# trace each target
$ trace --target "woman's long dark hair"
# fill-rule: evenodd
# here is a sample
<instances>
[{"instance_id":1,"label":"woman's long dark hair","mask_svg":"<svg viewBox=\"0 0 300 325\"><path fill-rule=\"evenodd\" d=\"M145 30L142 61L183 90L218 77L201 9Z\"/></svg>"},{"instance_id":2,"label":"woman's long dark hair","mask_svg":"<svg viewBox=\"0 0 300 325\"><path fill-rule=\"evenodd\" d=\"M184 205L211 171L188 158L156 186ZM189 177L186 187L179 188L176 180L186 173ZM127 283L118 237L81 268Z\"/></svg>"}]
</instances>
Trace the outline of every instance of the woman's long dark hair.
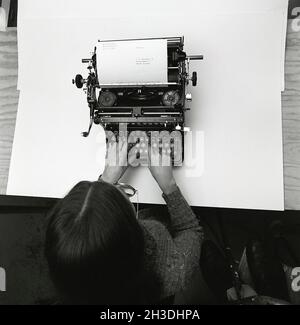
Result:
<instances>
[{"instance_id":1,"label":"woman's long dark hair","mask_svg":"<svg viewBox=\"0 0 300 325\"><path fill-rule=\"evenodd\" d=\"M77 184L53 209L50 213L46 234L45 252L53 282L67 303L76 304L125 304L138 303L140 299L139 291L142 271L144 242L142 229L136 219L135 212L129 200L113 185L103 182L92 182L84 181Z\"/></svg>"}]
</instances>

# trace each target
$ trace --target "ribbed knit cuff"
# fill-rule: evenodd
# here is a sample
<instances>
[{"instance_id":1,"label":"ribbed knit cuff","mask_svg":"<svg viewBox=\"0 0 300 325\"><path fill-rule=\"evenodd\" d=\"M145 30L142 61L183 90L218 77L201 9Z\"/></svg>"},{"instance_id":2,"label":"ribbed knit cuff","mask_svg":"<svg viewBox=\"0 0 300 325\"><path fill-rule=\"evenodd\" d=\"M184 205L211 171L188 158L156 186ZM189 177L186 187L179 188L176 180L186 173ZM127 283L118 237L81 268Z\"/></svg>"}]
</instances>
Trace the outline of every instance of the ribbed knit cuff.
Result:
<instances>
[{"instance_id":1,"label":"ribbed knit cuff","mask_svg":"<svg viewBox=\"0 0 300 325\"><path fill-rule=\"evenodd\" d=\"M168 205L172 206L176 206L178 203L182 201L182 195L180 190L177 185L175 189L175 190L169 194L164 194L163 192L162 196L167 204Z\"/></svg>"}]
</instances>

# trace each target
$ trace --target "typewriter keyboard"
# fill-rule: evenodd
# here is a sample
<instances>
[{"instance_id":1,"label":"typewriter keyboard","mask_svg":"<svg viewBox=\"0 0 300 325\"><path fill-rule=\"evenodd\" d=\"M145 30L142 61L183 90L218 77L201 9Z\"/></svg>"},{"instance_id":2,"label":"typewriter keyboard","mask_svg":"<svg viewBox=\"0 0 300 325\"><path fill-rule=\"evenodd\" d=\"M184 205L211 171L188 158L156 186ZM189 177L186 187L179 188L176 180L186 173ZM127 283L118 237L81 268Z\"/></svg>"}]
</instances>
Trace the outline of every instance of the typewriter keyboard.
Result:
<instances>
[{"instance_id":1,"label":"typewriter keyboard","mask_svg":"<svg viewBox=\"0 0 300 325\"><path fill-rule=\"evenodd\" d=\"M147 132L137 131L130 132L114 131L115 141L128 141L129 150L134 154L136 154L136 158L140 160L141 164L148 164L148 160L149 150L153 150L158 149L162 156L169 155L171 159L171 163L176 166L180 166L183 161L183 154L184 150L183 145L183 136L180 131L176 136L172 137L168 135L166 136L151 131ZM133 148L129 149L131 145Z\"/></svg>"}]
</instances>

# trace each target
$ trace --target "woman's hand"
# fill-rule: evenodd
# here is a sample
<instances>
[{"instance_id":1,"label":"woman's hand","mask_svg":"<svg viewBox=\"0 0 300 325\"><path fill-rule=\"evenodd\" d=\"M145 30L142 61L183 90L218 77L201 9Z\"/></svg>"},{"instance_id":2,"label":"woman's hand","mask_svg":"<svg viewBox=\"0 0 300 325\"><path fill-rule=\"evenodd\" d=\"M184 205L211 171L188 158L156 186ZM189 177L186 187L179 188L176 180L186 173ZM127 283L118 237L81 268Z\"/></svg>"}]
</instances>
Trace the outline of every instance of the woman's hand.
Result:
<instances>
[{"instance_id":1,"label":"woman's hand","mask_svg":"<svg viewBox=\"0 0 300 325\"><path fill-rule=\"evenodd\" d=\"M149 168L152 175L156 181L163 192L166 195L170 194L176 190L177 186L176 182L173 175L173 170L171 162L170 154L164 153L160 153L158 148L153 148L151 147L149 151Z\"/></svg>"},{"instance_id":2,"label":"woman's hand","mask_svg":"<svg viewBox=\"0 0 300 325\"><path fill-rule=\"evenodd\" d=\"M105 167L100 179L106 182L113 184L117 183L123 175L128 167L132 162L132 158L128 157L128 151L136 144L132 145L128 144L127 141L120 141L119 142L113 141L109 141L107 147Z\"/></svg>"}]
</instances>

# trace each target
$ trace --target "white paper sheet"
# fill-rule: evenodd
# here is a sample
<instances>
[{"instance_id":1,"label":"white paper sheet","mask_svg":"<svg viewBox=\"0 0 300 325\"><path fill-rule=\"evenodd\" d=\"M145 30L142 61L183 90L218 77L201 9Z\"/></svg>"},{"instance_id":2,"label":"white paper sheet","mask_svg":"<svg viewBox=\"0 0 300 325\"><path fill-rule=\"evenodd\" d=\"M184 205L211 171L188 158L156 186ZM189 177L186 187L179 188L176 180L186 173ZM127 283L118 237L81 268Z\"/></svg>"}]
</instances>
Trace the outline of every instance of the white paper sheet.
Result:
<instances>
[{"instance_id":1,"label":"white paper sheet","mask_svg":"<svg viewBox=\"0 0 300 325\"><path fill-rule=\"evenodd\" d=\"M97 0L53 0L49 2L37 0L28 0L24 1L20 1L19 7L20 19L36 18L40 19L57 18L109 18L129 16L135 17L140 16L159 16L170 17L176 15L188 14L184 17L187 21L191 15L208 13L213 14L253 13L266 12L280 9L287 8L289 0L216 0L212 1L208 0L190 0L184 4L181 0L159 0L145 1L142 3L138 0L130 0L126 1L120 0L101 1Z\"/></svg>"},{"instance_id":2,"label":"white paper sheet","mask_svg":"<svg viewBox=\"0 0 300 325\"><path fill-rule=\"evenodd\" d=\"M113 41L104 41L98 42L97 51L97 69L100 86L106 85L110 86L115 85L135 85L139 84L144 85L153 85L158 84L163 85L167 84L168 80L167 41L166 39L149 39L147 40L135 40Z\"/></svg>"},{"instance_id":3,"label":"white paper sheet","mask_svg":"<svg viewBox=\"0 0 300 325\"><path fill-rule=\"evenodd\" d=\"M38 0L27 0L25 1L20 1L18 11L18 39L23 41L22 33L22 29L24 19L72 18L106 18L145 17L145 22L150 17L157 17L166 18L166 12L168 19L165 21L176 21L183 19L186 21L193 19L198 19L200 14L251 14L266 13L274 11L281 11L285 18L287 15L288 0L254 0L250 1L246 0L190 0L184 7L181 0L155 0L141 4L139 0L128 0L130 1L116 0L107 1L89 0L84 1L78 0L54 0L50 2L46 2ZM283 31L281 35L282 45L282 59L279 63L282 70L282 91L284 90L285 84L284 67L285 69L285 53L286 33L287 19L283 19ZM23 74L22 69L23 65L19 65L18 82L17 89L20 90L22 86ZM20 62L22 62L22 43L19 43L19 50Z\"/></svg>"},{"instance_id":4,"label":"white paper sheet","mask_svg":"<svg viewBox=\"0 0 300 325\"><path fill-rule=\"evenodd\" d=\"M85 95L71 84L71 78L77 73L88 73L80 59L88 56L97 39L113 39L175 36L185 35L185 50L190 54L204 54L205 61L193 63L192 70L198 71L198 86L192 89L193 97L192 110L186 114L187 124L193 131L193 138L199 132L199 143L192 143L200 154L197 164L176 169L175 176L190 205L261 209L283 209L283 173L280 90L282 86L281 78L282 38L282 11L251 15L198 15L197 19L170 20L167 25L164 17L143 17L93 20L51 20L23 21L22 64L23 81L15 134L7 194L62 197L75 182L84 179L94 180L102 172L105 147L101 127L94 127L89 139L80 137L80 132L86 128L88 123L88 110ZM146 168L139 168L129 172L126 179L139 190L140 203L163 203L159 189ZM191 139L186 137L186 158L192 154Z\"/></svg>"}]
</instances>

